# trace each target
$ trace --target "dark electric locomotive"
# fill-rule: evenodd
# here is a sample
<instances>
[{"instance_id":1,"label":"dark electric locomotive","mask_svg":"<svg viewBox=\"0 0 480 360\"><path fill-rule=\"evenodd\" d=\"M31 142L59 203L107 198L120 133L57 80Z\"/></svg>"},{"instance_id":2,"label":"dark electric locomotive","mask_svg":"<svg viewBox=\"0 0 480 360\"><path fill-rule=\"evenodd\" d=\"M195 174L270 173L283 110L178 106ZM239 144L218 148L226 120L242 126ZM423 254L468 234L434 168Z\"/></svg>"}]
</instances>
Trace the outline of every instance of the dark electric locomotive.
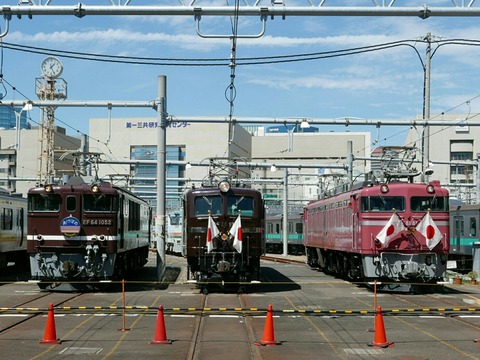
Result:
<instances>
[{"instance_id":1,"label":"dark electric locomotive","mask_svg":"<svg viewBox=\"0 0 480 360\"><path fill-rule=\"evenodd\" d=\"M30 255L30 263L32 280L38 280L41 288L65 290L91 288L95 288L99 281L121 278L147 262L150 239L150 207L146 202L127 191L105 182L91 182L87 184L82 177L73 177L66 185L49 185L30 189L28 193L28 230L27 251Z\"/></svg>"},{"instance_id":2,"label":"dark electric locomotive","mask_svg":"<svg viewBox=\"0 0 480 360\"><path fill-rule=\"evenodd\" d=\"M231 187L229 181L221 181L218 186L203 187L189 190L184 197L184 228L187 250L187 260L190 274L199 285L216 284L222 286L256 281L260 281L260 258L265 252L265 242L263 234L264 218L264 206L262 197L259 191L247 188Z\"/></svg>"}]
</instances>

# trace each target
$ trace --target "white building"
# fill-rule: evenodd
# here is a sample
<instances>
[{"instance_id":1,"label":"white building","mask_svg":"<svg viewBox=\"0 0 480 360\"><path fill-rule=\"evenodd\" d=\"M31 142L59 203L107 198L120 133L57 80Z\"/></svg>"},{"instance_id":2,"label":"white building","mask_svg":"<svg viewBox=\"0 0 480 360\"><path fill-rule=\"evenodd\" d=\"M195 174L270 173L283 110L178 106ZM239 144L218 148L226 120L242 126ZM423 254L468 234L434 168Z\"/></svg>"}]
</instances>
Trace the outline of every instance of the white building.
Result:
<instances>
[{"instance_id":1,"label":"white building","mask_svg":"<svg viewBox=\"0 0 480 360\"><path fill-rule=\"evenodd\" d=\"M430 135L429 140L429 167L435 172L428 178L440 180L441 184L449 189L452 196L467 202L475 203L479 202L477 187L478 181L478 157L480 153L480 128L476 126L468 126L467 114L442 114L430 116L436 121L446 120L455 121L457 125L451 126L431 126L429 131ZM422 137L423 127L418 127L418 129L411 128L404 144L412 146L414 144L422 150ZM464 162L476 163L476 165L470 165L460 164ZM419 115L418 119L422 119Z\"/></svg>"},{"instance_id":2,"label":"white building","mask_svg":"<svg viewBox=\"0 0 480 360\"><path fill-rule=\"evenodd\" d=\"M244 127L236 125L231 130L228 123L173 122L169 124L166 131L167 153L167 160L189 163L194 166L176 165L167 165L167 207L174 207L182 190L193 185L198 186L208 175L210 159L215 158L236 160L253 164L251 167L239 167L239 178L268 179L278 179L277 184L261 184L254 182L252 186L261 189L271 201L282 199L281 181L285 178L285 166L294 164L294 168L289 168L289 178L288 196L291 201L306 201L317 198L319 189L325 186L322 182L325 178L325 173L332 171L327 166L336 166L342 175L346 176L345 166L348 152L347 143L352 141L354 153L361 157L367 156L370 152L370 132L354 133L345 132L339 133L300 132L270 133L263 127ZM90 120L89 132L99 140L90 144L90 151L104 154L103 159L113 163L100 165L99 176L107 179L116 173L118 179L125 180L125 175L129 176L133 190L148 197L154 198L156 193L156 164L126 164L133 160L156 160L156 153L158 129L155 118L118 118L106 119L95 118ZM364 161L355 163L355 174L360 174L368 171L369 167ZM272 172L269 165L274 163L278 166L278 171Z\"/></svg>"},{"instance_id":3,"label":"white building","mask_svg":"<svg viewBox=\"0 0 480 360\"><path fill-rule=\"evenodd\" d=\"M176 161L180 164L167 166L167 207L178 204L179 195L186 187L197 186L207 178L211 158L234 159L260 166L239 167L239 178L253 178L252 186L261 190L269 201L280 201L283 197L282 183L288 166L288 198L290 202L303 202L317 198L319 194L336 186L345 178L349 143L352 147L354 158L369 158L372 153L370 132L333 132L323 133L314 128L307 130L288 128L284 126L235 126L231 129L229 123L169 122L166 132L167 144L167 161ZM155 118L90 118L90 139L88 151L102 154L102 161L110 160L118 163L101 165L98 171L99 177L112 179L130 187L136 192L154 200L156 193L156 153L158 129ZM436 115L434 119L458 120L458 126L430 127L430 161L434 172L427 180L440 180L443 185L450 188L452 196L471 202L478 202L476 189L478 169L475 165L480 151L480 129L468 126L464 121L466 114ZM38 128L22 129L19 133L14 129L0 130L0 187L25 194L29 188L36 185L39 171L39 158L40 136ZM81 145L80 139L66 135L65 129L56 126L54 140L56 179L72 174L72 158L66 153L77 151ZM422 158L422 127L411 129L404 144L397 145L415 146L420 149L418 160ZM354 160L353 165L353 177L359 181L363 180L363 175L376 167L368 161ZM129 164L136 160L151 160L150 164ZM261 179L279 180L275 183L261 183ZM474 165L459 164L454 161L472 161ZM269 167L276 164L277 171L273 172ZM189 162L195 166L189 167L184 165ZM17 134L21 140L17 144Z\"/></svg>"},{"instance_id":4,"label":"white building","mask_svg":"<svg viewBox=\"0 0 480 360\"><path fill-rule=\"evenodd\" d=\"M21 129L19 134L16 129L0 130L0 186L8 191L22 193L25 197L28 189L37 185L37 180L40 169L40 141L41 135L39 126L31 129ZM80 139L66 135L65 129L60 127L55 127L53 136L54 166L58 178L63 176L72 174L72 156L64 156L70 151L77 151L80 147ZM18 134L20 142L16 139Z\"/></svg>"}]
</instances>

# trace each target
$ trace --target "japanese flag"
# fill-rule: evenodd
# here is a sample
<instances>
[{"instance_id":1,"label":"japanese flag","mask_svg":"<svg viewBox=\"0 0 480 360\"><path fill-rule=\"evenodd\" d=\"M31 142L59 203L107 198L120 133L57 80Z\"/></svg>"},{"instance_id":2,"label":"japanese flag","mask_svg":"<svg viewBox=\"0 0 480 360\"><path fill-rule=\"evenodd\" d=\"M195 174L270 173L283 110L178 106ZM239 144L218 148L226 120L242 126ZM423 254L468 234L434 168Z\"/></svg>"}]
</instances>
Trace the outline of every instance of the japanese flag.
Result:
<instances>
[{"instance_id":1,"label":"japanese flag","mask_svg":"<svg viewBox=\"0 0 480 360\"><path fill-rule=\"evenodd\" d=\"M212 243L213 238L214 238L219 235L219 231L216 224L210 214L209 216L208 222L207 237L207 251L208 253L212 251L213 247L213 241Z\"/></svg>"},{"instance_id":2,"label":"japanese flag","mask_svg":"<svg viewBox=\"0 0 480 360\"><path fill-rule=\"evenodd\" d=\"M439 243L443 236L431 217L428 211L423 218L416 226L416 230L422 234L426 239L427 247L431 250Z\"/></svg>"},{"instance_id":3,"label":"japanese flag","mask_svg":"<svg viewBox=\"0 0 480 360\"><path fill-rule=\"evenodd\" d=\"M376 237L385 247L388 246L388 242L402 231L407 229L403 222L400 218L397 213L393 213L390 219L383 229L380 231Z\"/></svg>"},{"instance_id":4,"label":"japanese flag","mask_svg":"<svg viewBox=\"0 0 480 360\"><path fill-rule=\"evenodd\" d=\"M233 225L229 232L234 238L233 245L233 246L240 254L242 251L242 243L243 239L241 223L240 215L239 215Z\"/></svg>"}]
</instances>

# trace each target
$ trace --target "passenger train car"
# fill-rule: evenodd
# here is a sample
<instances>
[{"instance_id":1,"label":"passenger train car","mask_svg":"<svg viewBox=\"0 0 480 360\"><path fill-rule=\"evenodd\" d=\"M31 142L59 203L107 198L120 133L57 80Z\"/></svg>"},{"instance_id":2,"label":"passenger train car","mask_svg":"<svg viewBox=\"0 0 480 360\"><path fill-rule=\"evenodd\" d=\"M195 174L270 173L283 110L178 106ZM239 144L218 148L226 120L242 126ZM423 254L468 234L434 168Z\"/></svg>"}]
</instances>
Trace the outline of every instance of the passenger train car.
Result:
<instances>
[{"instance_id":1,"label":"passenger train car","mask_svg":"<svg viewBox=\"0 0 480 360\"><path fill-rule=\"evenodd\" d=\"M267 253L272 253L279 254L283 253L283 214L267 214L265 220L265 228L266 250ZM287 244L288 254L297 255L305 254L305 249L303 235L303 213L288 213L287 228Z\"/></svg>"},{"instance_id":2,"label":"passenger train car","mask_svg":"<svg viewBox=\"0 0 480 360\"><path fill-rule=\"evenodd\" d=\"M260 280L260 258L265 252L265 241L263 232L264 224L264 203L260 192L249 188L232 187L228 181L222 181L216 186L208 186L191 189L184 194L184 216L185 226L186 252L189 274L198 285L208 292L207 285L218 285L225 289L228 285L237 286L243 284Z\"/></svg>"},{"instance_id":3,"label":"passenger train car","mask_svg":"<svg viewBox=\"0 0 480 360\"><path fill-rule=\"evenodd\" d=\"M166 244L165 248L167 253L175 255L185 255L185 245L183 239L183 212L180 210L175 210L167 213L166 220Z\"/></svg>"},{"instance_id":4,"label":"passenger train car","mask_svg":"<svg viewBox=\"0 0 480 360\"><path fill-rule=\"evenodd\" d=\"M478 246L480 249L480 236L479 232L480 218L480 204L473 205L459 204L459 205L450 205L450 228L451 230L450 243L449 264L451 264L451 268L461 272L468 272L472 270L473 264L474 246Z\"/></svg>"},{"instance_id":5,"label":"passenger train car","mask_svg":"<svg viewBox=\"0 0 480 360\"><path fill-rule=\"evenodd\" d=\"M27 250L29 254L32 280L38 280L39 287L43 289L69 290L80 289L95 289L102 280L122 279L131 271L146 264L149 250L151 213L149 205L130 192L106 182L94 181L90 182L80 177L72 177L66 185L48 185L30 189L28 193L28 231Z\"/></svg>"},{"instance_id":6,"label":"passenger train car","mask_svg":"<svg viewBox=\"0 0 480 360\"><path fill-rule=\"evenodd\" d=\"M392 182L381 184L367 182L358 188L309 203L304 209L305 229L305 242L308 264L313 267L320 267L324 271L360 281L380 280L388 284L434 283L438 280L443 280L446 270L449 247L449 195L447 190L441 187L439 181L433 181L427 184L407 182Z\"/></svg>"},{"instance_id":7,"label":"passenger train car","mask_svg":"<svg viewBox=\"0 0 480 360\"><path fill-rule=\"evenodd\" d=\"M28 259L26 249L27 241L27 225L26 220L27 200L19 195L13 195L6 192L0 192L0 269L4 269L13 264L18 268L26 267L28 264Z\"/></svg>"}]
</instances>

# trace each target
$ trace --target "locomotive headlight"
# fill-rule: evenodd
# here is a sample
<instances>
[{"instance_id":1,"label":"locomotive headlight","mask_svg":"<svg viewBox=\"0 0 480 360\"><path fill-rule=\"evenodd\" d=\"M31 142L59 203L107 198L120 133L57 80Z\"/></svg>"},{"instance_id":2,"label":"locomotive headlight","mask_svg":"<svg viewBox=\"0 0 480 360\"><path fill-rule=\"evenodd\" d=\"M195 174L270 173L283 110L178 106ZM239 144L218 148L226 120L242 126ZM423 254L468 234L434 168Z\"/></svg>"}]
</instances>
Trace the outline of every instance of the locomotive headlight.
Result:
<instances>
[{"instance_id":1,"label":"locomotive headlight","mask_svg":"<svg viewBox=\"0 0 480 360\"><path fill-rule=\"evenodd\" d=\"M224 180L219 183L218 187L221 192L228 192L230 189L230 183L228 181Z\"/></svg>"},{"instance_id":2,"label":"locomotive headlight","mask_svg":"<svg viewBox=\"0 0 480 360\"><path fill-rule=\"evenodd\" d=\"M44 189L45 191L45 192L49 193L53 192L53 186L51 185L45 185Z\"/></svg>"},{"instance_id":3,"label":"locomotive headlight","mask_svg":"<svg viewBox=\"0 0 480 360\"><path fill-rule=\"evenodd\" d=\"M94 193L98 193L100 190L99 186L96 184L95 184L91 186L91 192Z\"/></svg>"},{"instance_id":4,"label":"locomotive headlight","mask_svg":"<svg viewBox=\"0 0 480 360\"><path fill-rule=\"evenodd\" d=\"M385 194L386 193L390 190L389 189L388 185L384 184L385 185L381 185L380 189L381 193Z\"/></svg>"},{"instance_id":5,"label":"locomotive headlight","mask_svg":"<svg viewBox=\"0 0 480 360\"><path fill-rule=\"evenodd\" d=\"M435 190L433 185L429 184L428 186L427 184L426 191L431 194L435 193Z\"/></svg>"}]
</instances>

